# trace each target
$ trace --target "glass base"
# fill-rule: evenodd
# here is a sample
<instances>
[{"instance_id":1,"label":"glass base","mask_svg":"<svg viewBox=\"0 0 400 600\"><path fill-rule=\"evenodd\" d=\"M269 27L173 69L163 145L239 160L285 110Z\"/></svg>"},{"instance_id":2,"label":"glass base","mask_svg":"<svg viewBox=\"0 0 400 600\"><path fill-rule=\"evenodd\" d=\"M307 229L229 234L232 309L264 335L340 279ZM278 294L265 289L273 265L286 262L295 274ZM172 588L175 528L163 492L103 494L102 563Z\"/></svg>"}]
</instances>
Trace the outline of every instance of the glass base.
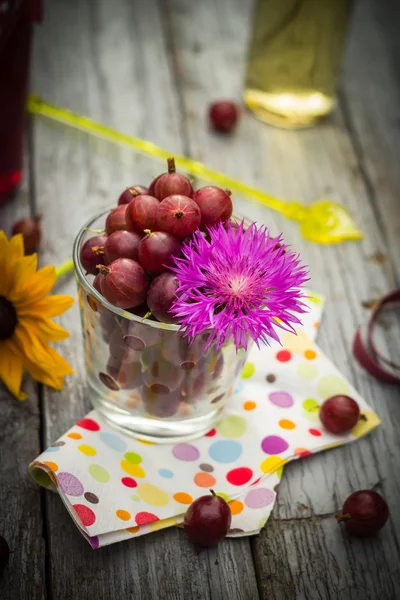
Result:
<instances>
[{"instance_id":1,"label":"glass base","mask_svg":"<svg viewBox=\"0 0 400 600\"><path fill-rule=\"evenodd\" d=\"M149 416L144 416L136 415L129 411L113 403L106 400L91 389L91 401L94 408L111 424L124 433L143 440L158 443L172 443L190 440L203 436L214 427L222 411L220 406L213 411L201 416L182 420L150 418Z\"/></svg>"},{"instance_id":2,"label":"glass base","mask_svg":"<svg viewBox=\"0 0 400 600\"><path fill-rule=\"evenodd\" d=\"M329 114L333 109L335 105L335 98L315 91L304 92L300 93L296 92L285 92L269 93L251 89L246 89L244 95L244 102L257 118L266 123L277 127L289 129L297 129L311 127L318 121Z\"/></svg>"}]
</instances>

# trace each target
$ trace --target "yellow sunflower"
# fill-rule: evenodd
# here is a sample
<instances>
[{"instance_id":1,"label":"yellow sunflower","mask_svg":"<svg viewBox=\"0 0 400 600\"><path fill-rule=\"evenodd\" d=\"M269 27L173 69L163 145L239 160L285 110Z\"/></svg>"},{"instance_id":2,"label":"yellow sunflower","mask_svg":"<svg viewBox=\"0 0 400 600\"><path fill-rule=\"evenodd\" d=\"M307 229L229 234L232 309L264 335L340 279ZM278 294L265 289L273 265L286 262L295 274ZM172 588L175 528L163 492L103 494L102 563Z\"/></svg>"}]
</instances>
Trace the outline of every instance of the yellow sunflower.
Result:
<instances>
[{"instance_id":1,"label":"yellow sunflower","mask_svg":"<svg viewBox=\"0 0 400 600\"><path fill-rule=\"evenodd\" d=\"M12 394L20 400L26 400L26 395L21 389L22 376L24 368L35 380L58 390L62 389L64 376L74 373L70 366L47 342L59 341L68 337L69 333L50 319L62 314L74 303L73 298L59 295L48 296L56 281L56 270L54 266L48 266L37 270L37 255L24 256L23 236L19 233L8 240L4 232L0 230L0 378Z\"/></svg>"}]
</instances>

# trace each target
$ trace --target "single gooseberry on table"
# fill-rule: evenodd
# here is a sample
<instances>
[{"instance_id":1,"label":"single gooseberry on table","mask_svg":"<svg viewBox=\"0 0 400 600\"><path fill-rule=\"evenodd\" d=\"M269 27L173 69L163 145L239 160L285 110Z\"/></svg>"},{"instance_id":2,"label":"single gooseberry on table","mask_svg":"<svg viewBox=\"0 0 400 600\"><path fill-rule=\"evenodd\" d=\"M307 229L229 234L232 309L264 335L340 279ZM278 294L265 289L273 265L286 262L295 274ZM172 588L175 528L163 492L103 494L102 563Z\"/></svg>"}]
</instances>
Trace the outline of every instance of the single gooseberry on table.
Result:
<instances>
[{"instance_id":1,"label":"single gooseberry on table","mask_svg":"<svg viewBox=\"0 0 400 600\"><path fill-rule=\"evenodd\" d=\"M176 194L167 197L158 205L157 212L157 228L173 235L176 239L181 240L192 234L199 228L201 219L201 213L198 205L191 199L183 195Z\"/></svg>"},{"instance_id":2,"label":"single gooseberry on table","mask_svg":"<svg viewBox=\"0 0 400 600\"><path fill-rule=\"evenodd\" d=\"M99 254L99 248L103 248L107 240L107 235L103 234L101 235L93 236L84 243L80 251L80 261L83 268L87 274L96 275L98 272L97 265L105 263L104 253L100 252Z\"/></svg>"},{"instance_id":3,"label":"single gooseberry on table","mask_svg":"<svg viewBox=\"0 0 400 600\"><path fill-rule=\"evenodd\" d=\"M357 423L360 418L360 410L356 401L350 397L345 395L336 395L325 400L320 409L319 416L322 423L329 432L336 434L342 434L351 430Z\"/></svg>"},{"instance_id":4,"label":"single gooseberry on table","mask_svg":"<svg viewBox=\"0 0 400 600\"><path fill-rule=\"evenodd\" d=\"M147 194L148 188L144 186L140 185L135 185L130 187L126 188L119 197L118 201L118 205L122 205L127 204L134 198L142 194Z\"/></svg>"},{"instance_id":5,"label":"single gooseberry on table","mask_svg":"<svg viewBox=\"0 0 400 600\"><path fill-rule=\"evenodd\" d=\"M205 230L206 228L229 220L232 215L233 208L232 201L230 197L230 192L222 190L222 189L216 186L204 186L193 193L193 199L200 209L201 215L201 221L200 226L202 230Z\"/></svg>"},{"instance_id":6,"label":"single gooseberry on table","mask_svg":"<svg viewBox=\"0 0 400 600\"><path fill-rule=\"evenodd\" d=\"M123 258L116 260L107 266L103 265L99 265L99 270L103 277L100 281L101 291L105 298L112 304L117 307L125 309L133 308L142 304L145 300L149 282L148 275L139 263L134 260Z\"/></svg>"},{"instance_id":7,"label":"single gooseberry on table","mask_svg":"<svg viewBox=\"0 0 400 600\"><path fill-rule=\"evenodd\" d=\"M389 509L385 500L380 494L373 490L360 490L350 495L343 505L342 514L336 516L336 520L340 523L345 523L348 533L355 536L366 537L376 534L379 530L383 528L389 517Z\"/></svg>"},{"instance_id":8,"label":"single gooseberry on table","mask_svg":"<svg viewBox=\"0 0 400 600\"><path fill-rule=\"evenodd\" d=\"M194 501L189 507L184 518L184 528L189 540L196 544L203 546L210 547L215 546L226 537L231 524L231 511L226 501L212 490L211 494L202 496Z\"/></svg>"},{"instance_id":9,"label":"single gooseberry on table","mask_svg":"<svg viewBox=\"0 0 400 600\"><path fill-rule=\"evenodd\" d=\"M161 201L165 198L172 195L177 194L191 197L193 193L193 188L188 178L181 174L176 172L176 170L174 158L167 158L168 172L160 175L150 185L148 193Z\"/></svg>"},{"instance_id":10,"label":"single gooseberry on table","mask_svg":"<svg viewBox=\"0 0 400 600\"><path fill-rule=\"evenodd\" d=\"M147 195L141 195L131 200L127 207L125 216L128 230L143 233L144 229L157 230L157 212L160 202L155 197L145 194Z\"/></svg>"},{"instance_id":11,"label":"single gooseberry on table","mask_svg":"<svg viewBox=\"0 0 400 600\"><path fill-rule=\"evenodd\" d=\"M181 248L179 242L169 233L158 231L153 232L145 230L146 235L141 241L139 245L139 261L143 268L152 274L156 275L168 270L168 267L174 265L174 257L179 257L181 253Z\"/></svg>"},{"instance_id":12,"label":"single gooseberry on table","mask_svg":"<svg viewBox=\"0 0 400 600\"><path fill-rule=\"evenodd\" d=\"M237 106L234 102L226 100L220 100L212 103L209 108L209 118L211 126L217 131L225 133L229 133L233 131L238 121L239 115L239 110Z\"/></svg>"},{"instance_id":13,"label":"single gooseberry on table","mask_svg":"<svg viewBox=\"0 0 400 600\"><path fill-rule=\"evenodd\" d=\"M14 224L12 231L12 235L18 234L22 234L24 243L25 253L28 254L36 252L39 247L41 240L42 235L40 223L41 219L41 216L37 216L32 219L28 218L23 219Z\"/></svg>"},{"instance_id":14,"label":"single gooseberry on table","mask_svg":"<svg viewBox=\"0 0 400 600\"><path fill-rule=\"evenodd\" d=\"M124 204L117 207L110 212L106 219L105 226L106 235L110 235L114 232L118 230L126 230L127 228L125 217L127 205Z\"/></svg>"}]
</instances>

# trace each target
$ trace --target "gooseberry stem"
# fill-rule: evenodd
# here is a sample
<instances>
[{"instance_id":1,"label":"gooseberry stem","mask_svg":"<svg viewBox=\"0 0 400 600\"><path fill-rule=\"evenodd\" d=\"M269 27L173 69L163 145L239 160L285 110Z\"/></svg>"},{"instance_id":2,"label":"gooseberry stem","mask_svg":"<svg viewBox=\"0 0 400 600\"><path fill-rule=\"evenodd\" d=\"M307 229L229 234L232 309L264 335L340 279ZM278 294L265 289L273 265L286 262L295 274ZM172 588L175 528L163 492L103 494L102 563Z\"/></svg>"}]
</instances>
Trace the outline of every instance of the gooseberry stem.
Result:
<instances>
[{"instance_id":1,"label":"gooseberry stem","mask_svg":"<svg viewBox=\"0 0 400 600\"><path fill-rule=\"evenodd\" d=\"M85 231L98 234L102 234L105 233L105 229L97 229L85 228Z\"/></svg>"},{"instance_id":2,"label":"gooseberry stem","mask_svg":"<svg viewBox=\"0 0 400 600\"><path fill-rule=\"evenodd\" d=\"M56 279L58 279L63 276L67 274L73 270L73 261L74 260L70 259L57 267L56 268Z\"/></svg>"},{"instance_id":3,"label":"gooseberry stem","mask_svg":"<svg viewBox=\"0 0 400 600\"><path fill-rule=\"evenodd\" d=\"M340 523L340 522L345 521L345 522L351 519L351 515L348 513L340 515L335 515L336 520Z\"/></svg>"},{"instance_id":4,"label":"gooseberry stem","mask_svg":"<svg viewBox=\"0 0 400 600\"><path fill-rule=\"evenodd\" d=\"M175 161L173 157L167 159L168 171L168 173L175 173L176 171Z\"/></svg>"}]
</instances>

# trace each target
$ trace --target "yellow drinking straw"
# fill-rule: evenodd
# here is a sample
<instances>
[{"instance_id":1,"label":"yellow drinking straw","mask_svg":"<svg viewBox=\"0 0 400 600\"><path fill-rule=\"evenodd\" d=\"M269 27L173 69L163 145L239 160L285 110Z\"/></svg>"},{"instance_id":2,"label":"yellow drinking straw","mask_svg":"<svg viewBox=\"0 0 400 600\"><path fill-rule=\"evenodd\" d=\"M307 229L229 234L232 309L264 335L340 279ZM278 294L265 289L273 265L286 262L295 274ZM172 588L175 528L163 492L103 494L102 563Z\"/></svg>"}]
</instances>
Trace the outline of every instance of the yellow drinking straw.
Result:
<instances>
[{"instance_id":1,"label":"yellow drinking straw","mask_svg":"<svg viewBox=\"0 0 400 600\"><path fill-rule=\"evenodd\" d=\"M228 188L232 191L245 195L269 208L282 214L286 217L300 222L300 231L304 238L310 241L321 244L330 244L350 240L360 240L363 236L362 232L357 228L349 212L339 204L328 200L318 200L309 206L304 205L297 202L286 202L265 193L255 188L207 167L201 163L184 156L174 155L176 161L182 169L191 175ZM45 103L37 95L32 95L28 98L27 109L30 114L40 115L51 119L105 140L127 146L145 155L161 159L167 159L172 153L148 141L139 138L128 136L82 115L78 115L67 109Z\"/></svg>"}]
</instances>

